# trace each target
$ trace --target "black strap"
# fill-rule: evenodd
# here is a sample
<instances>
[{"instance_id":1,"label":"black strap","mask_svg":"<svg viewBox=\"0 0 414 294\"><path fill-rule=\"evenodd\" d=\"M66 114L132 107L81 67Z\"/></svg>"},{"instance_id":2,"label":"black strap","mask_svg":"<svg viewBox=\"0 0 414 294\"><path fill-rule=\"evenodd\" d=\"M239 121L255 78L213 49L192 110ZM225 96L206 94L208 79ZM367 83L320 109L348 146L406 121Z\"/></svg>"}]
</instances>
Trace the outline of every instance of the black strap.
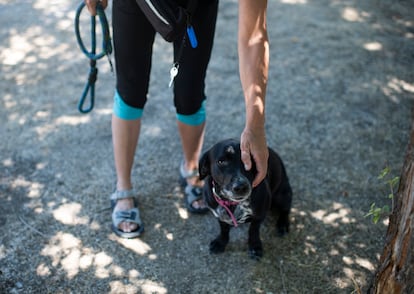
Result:
<instances>
[{"instance_id":1,"label":"black strap","mask_svg":"<svg viewBox=\"0 0 414 294\"><path fill-rule=\"evenodd\" d=\"M197 7L198 0L188 0L186 9L187 15L187 30L191 25L192 17ZM180 47L177 54L177 58L175 58L172 67L177 69L177 73L178 72L179 66L183 52L184 49L186 45L187 35L187 31L184 31L184 32ZM175 76L171 78L170 87L174 80Z\"/></svg>"},{"instance_id":2,"label":"black strap","mask_svg":"<svg viewBox=\"0 0 414 294\"><path fill-rule=\"evenodd\" d=\"M191 18L193 15L197 7L198 0L189 0L187 4L187 9L186 9L190 17L190 21L191 23Z\"/></svg>"},{"instance_id":3,"label":"black strap","mask_svg":"<svg viewBox=\"0 0 414 294\"><path fill-rule=\"evenodd\" d=\"M187 22L187 26L191 26L191 19L197 7L198 0L188 0L186 9L189 20L188 18ZM183 35L183 37L181 45L177 55L177 58L174 63L173 66L178 66L180 60L184 49L187 37L187 32L185 31Z\"/></svg>"}]
</instances>

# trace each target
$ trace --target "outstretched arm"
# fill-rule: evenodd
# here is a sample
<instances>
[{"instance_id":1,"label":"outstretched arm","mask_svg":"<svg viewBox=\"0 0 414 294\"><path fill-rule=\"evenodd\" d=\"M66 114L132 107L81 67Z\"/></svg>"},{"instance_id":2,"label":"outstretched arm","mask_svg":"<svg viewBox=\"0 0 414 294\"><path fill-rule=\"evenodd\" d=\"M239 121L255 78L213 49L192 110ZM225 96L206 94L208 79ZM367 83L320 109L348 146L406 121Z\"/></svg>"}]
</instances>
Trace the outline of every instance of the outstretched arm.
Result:
<instances>
[{"instance_id":1,"label":"outstretched arm","mask_svg":"<svg viewBox=\"0 0 414 294\"><path fill-rule=\"evenodd\" d=\"M246 169L250 169L252 165L251 158L255 161L258 172L252 186L256 186L265 178L267 171L268 153L265 130L265 100L268 75L269 57L269 46L266 23L267 0L239 0L238 43L239 65L240 77L244 95L246 108L246 118L245 127L241 135L241 142L242 160L245 165Z\"/></svg>"}]
</instances>

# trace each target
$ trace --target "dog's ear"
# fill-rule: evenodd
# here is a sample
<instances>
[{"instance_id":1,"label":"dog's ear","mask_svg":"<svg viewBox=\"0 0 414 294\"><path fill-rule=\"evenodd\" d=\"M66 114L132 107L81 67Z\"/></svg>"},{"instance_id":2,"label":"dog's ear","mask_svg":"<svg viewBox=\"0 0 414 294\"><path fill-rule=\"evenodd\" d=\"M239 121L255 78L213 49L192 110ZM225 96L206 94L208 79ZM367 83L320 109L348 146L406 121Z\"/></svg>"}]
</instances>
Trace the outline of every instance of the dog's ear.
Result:
<instances>
[{"instance_id":1,"label":"dog's ear","mask_svg":"<svg viewBox=\"0 0 414 294\"><path fill-rule=\"evenodd\" d=\"M199 176L200 180L204 179L206 176L210 175L210 163L209 152L205 152L199 161Z\"/></svg>"}]
</instances>

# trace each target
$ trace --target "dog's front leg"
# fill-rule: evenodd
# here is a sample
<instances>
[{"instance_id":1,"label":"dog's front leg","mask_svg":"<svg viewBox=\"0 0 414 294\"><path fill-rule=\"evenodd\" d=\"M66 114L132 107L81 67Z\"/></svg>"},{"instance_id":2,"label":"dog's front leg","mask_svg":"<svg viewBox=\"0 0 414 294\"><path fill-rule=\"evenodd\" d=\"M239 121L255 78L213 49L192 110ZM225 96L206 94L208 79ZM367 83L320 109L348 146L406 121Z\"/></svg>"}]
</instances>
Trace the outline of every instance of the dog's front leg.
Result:
<instances>
[{"instance_id":1,"label":"dog's front leg","mask_svg":"<svg viewBox=\"0 0 414 294\"><path fill-rule=\"evenodd\" d=\"M225 248L229 241L229 234L231 226L229 224L219 221L220 227L220 235L210 243L210 247L209 248L211 253L221 253L225 251Z\"/></svg>"},{"instance_id":2,"label":"dog's front leg","mask_svg":"<svg viewBox=\"0 0 414 294\"><path fill-rule=\"evenodd\" d=\"M249 229L248 236L249 255L251 258L259 260L262 257L263 253L262 243L260 237L260 230L261 220L253 219L251 222Z\"/></svg>"}]
</instances>

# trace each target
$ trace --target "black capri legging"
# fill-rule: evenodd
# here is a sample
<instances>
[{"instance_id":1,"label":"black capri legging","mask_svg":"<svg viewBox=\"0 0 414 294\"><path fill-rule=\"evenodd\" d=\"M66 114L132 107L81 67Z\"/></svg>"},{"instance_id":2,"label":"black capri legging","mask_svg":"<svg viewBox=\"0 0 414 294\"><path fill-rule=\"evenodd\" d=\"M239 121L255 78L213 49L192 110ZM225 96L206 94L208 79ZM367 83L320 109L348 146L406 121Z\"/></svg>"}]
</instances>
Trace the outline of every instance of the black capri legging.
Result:
<instances>
[{"instance_id":1,"label":"black capri legging","mask_svg":"<svg viewBox=\"0 0 414 294\"><path fill-rule=\"evenodd\" d=\"M147 99L151 66L152 51L155 35L155 31L134 0L113 0L113 36L115 55L117 82L116 88L123 101L129 106L143 109ZM188 44L184 47L180 62L179 73L174 80L174 104L178 114L189 115L196 113L205 99L205 76L213 44L218 5L218 0L199 0L197 8L192 19L192 23L198 40L198 47L194 49ZM179 38L174 44L174 57L176 58L183 39Z\"/></svg>"}]
</instances>

